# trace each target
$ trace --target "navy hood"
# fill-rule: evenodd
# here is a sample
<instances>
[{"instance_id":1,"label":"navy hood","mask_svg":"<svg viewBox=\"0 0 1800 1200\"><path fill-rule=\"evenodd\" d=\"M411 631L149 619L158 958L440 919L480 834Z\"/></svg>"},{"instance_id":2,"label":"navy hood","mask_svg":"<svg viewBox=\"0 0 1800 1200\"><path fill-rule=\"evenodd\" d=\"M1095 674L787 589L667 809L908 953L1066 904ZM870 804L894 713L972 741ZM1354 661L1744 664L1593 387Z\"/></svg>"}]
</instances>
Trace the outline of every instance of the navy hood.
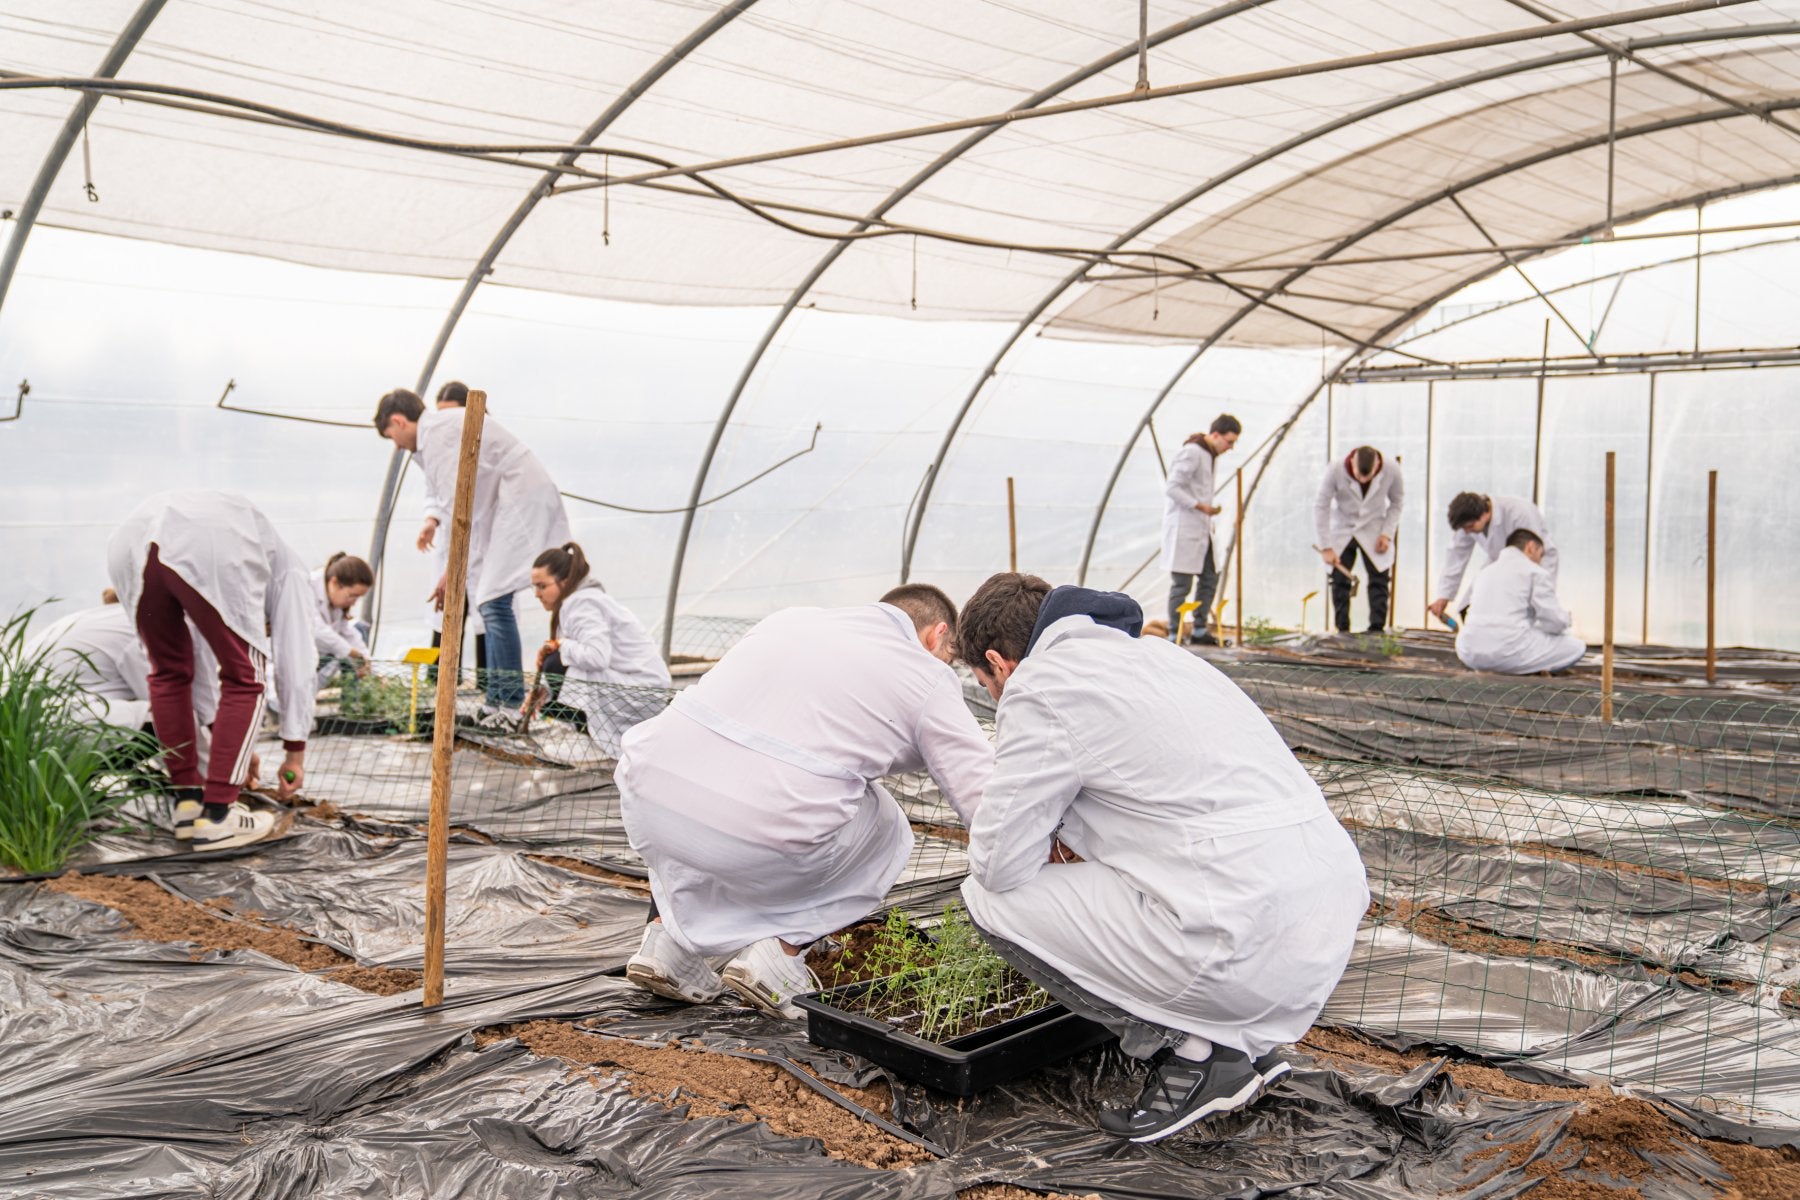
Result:
<instances>
[{"instance_id":1,"label":"navy hood","mask_svg":"<svg viewBox=\"0 0 1800 1200\"><path fill-rule=\"evenodd\" d=\"M1119 630L1134 638L1140 635L1143 625L1143 611L1136 600L1124 593L1100 591L1069 585L1054 587L1046 596L1024 653L1028 656L1046 629L1057 620L1073 615L1088 615L1096 624Z\"/></svg>"}]
</instances>

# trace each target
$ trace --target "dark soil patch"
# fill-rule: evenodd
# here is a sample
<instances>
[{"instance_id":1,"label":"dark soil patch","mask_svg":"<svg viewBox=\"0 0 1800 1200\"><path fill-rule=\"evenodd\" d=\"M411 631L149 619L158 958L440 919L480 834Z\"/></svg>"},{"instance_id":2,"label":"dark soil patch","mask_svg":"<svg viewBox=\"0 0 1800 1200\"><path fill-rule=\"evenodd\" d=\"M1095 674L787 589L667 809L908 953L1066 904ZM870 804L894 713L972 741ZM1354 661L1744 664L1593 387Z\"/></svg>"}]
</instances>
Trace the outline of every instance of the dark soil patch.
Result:
<instances>
[{"instance_id":1,"label":"dark soil patch","mask_svg":"<svg viewBox=\"0 0 1800 1200\"><path fill-rule=\"evenodd\" d=\"M327 979L376 994L393 995L420 986L419 971L358 965L350 957L308 938L304 931L271 922L254 910L233 911L226 901L215 898L202 905L171 894L151 881L119 876L87 875L71 872L44 885L49 889L104 905L120 913L129 923L124 935L139 940L193 944L189 957L197 961L205 951L254 950L308 972L324 972Z\"/></svg>"},{"instance_id":2,"label":"dark soil patch","mask_svg":"<svg viewBox=\"0 0 1800 1200\"><path fill-rule=\"evenodd\" d=\"M515 1036L536 1055L561 1058L584 1067L610 1068L638 1096L672 1107L686 1105L688 1117L716 1117L743 1122L761 1121L783 1136L818 1138L830 1156L873 1168L902 1168L933 1160L929 1152L879 1129L807 1087L782 1067L683 1047L676 1043L657 1047L586 1033L565 1022L541 1020L478 1032L477 1045ZM862 1089L827 1084L862 1107L886 1116L892 1100L885 1085Z\"/></svg>"},{"instance_id":3,"label":"dark soil patch","mask_svg":"<svg viewBox=\"0 0 1800 1200\"><path fill-rule=\"evenodd\" d=\"M1495 1159L1501 1168L1519 1168L1537 1184L1526 1194L1533 1200L1613 1200L1644 1196L1637 1183L1657 1177L1659 1167L1645 1154L1676 1158L1685 1150L1705 1155L1730 1172L1733 1182L1719 1194L1727 1200L1791 1200L1800 1194L1800 1153L1787 1149L1768 1149L1695 1136L1678 1126L1647 1101L1618 1096L1602 1088L1559 1087L1522 1082L1492 1067L1452 1062L1445 1069L1454 1082L1470 1090L1525 1101L1576 1103L1579 1107L1555 1149L1531 1162L1540 1145L1536 1138L1477 1151L1472 1160ZM1345 1031L1315 1026L1299 1047L1327 1064L1353 1063L1400 1075L1439 1057L1423 1051L1398 1052L1373 1044ZM1669 1177L1687 1182L1671 1168Z\"/></svg>"},{"instance_id":4,"label":"dark soil patch","mask_svg":"<svg viewBox=\"0 0 1800 1200\"><path fill-rule=\"evenodd\" d=\"M1594 852L1540 843L1510 843L1512 849L1528 855L1613 871L1654 877L1703 888L1753 895L1767 891L1767 885L1754 881L1705 877L1647 865L1605 858Z\"/></svg>"},{"instance_id":5,"label":"dark soil patch","mask_svg":"<svg viewBox=\"0 0 1800 1200\"><path fill-rule=\"evenodd\" d=\"M558 855L547 855L529 854L527 858L587 876L615 886L646 894L649 892L649 880L613 872L581 860Z\"/></svg>"}]
</instances>

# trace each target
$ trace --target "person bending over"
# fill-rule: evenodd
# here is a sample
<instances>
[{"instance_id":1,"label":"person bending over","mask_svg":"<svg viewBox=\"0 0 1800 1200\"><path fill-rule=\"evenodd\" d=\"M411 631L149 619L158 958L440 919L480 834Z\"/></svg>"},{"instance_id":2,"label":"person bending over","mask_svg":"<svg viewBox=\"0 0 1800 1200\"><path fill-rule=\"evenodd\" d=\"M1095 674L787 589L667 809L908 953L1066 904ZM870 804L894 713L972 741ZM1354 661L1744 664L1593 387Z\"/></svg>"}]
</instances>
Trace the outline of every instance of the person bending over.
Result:
<instances>
[{"instance_id":1,"label":"person bending over","mask_svg":"<svg viewBox=\"0 0 1800 1200\"><path fill-rule=\"evenodd\" d=\"M1470 669L1515 674L1562 671L1573 665L1587 652L1587 644L1570 632L1571 617L1557 599L1554 579L1542 564L1547 550L1541 538L1529 529L1514 530L1497 559L1475 580L1469 614L1456 639L1457 656Z\"/></svg>"},{"instance_id":2,"label":"person bending over","mask_svg":"<svg viewBox=\"0 0 1800 1200\"><path fill-rule=\"evenodd\" d=\"M949 598L932 586L914 584L893 589L876 604L836 609L790 608L762 620L695 685L679 693L666 711L628 731L616 773L626 832L649 871L654 908L641 948L626 965L629 980L658 994L694 1003L714 999L728 986L751 1004L774 1015L800 1017L792 997L820 986L802 957L807 944L865 917L879 905L911 856L913 837L906 814L877 780L895 772L926 769L965 824L977 813L993 752L966 703L949 659L958 614ZM720 976L704 957L735 954Z\"/></svg>"},{"instance_id":3,"label":"person bending over","mask_svg":"<svg viewBox=\"0 0 1800 1200\"><path fill-rule=\"evenodd\" d=\"M481 724L498 729L516 728L525 696L515 595L530 586L530 563L543 546L567 542L570 532L560 493L536 456L492 417L483 425L470 528L466 596L480 614L485 634L485 702L476 717ZM382 436L414 454L424 468L433 511L450 512L455 489L465 408L453 405L427 413L418 395L399 388L382 397L374 421ZM432 598L440 603L446 581L440 576Z\"/></svg>"},{"instance_id":4,"label":"person bending over","mask_svg":"<svg viewBox=\"0 0 1800 1200\"><path fill-rule=\"evenodd\" d=\"M1365 561L1370 583L1368 633L1383 633L1388 621L1392 572L1395 558L1394 543L1404 505L1404 483L1399 463L1388 463L1379 450L1365 445L1352 450L1344 460L1329 465L1315 499L1315 544L1328 568L1328 590L1338 633L1350 633L1353 572L1359 556Z\"/></svg>"},{"instance_id":5,"label":"person bending over","mask_svg":"<svg viewBox=\"0 0 1800 1200\"><path fill-rule=\"evenodd\" d=\"M110 578L148 653L151 716L176 793L176 835L201 850L243 845L269 835L276 817L238 803L239 787L251 781L254 743L263 716L265 679L272 656L281 705L280 734L286 755L277 779L279 798L290 799L303 785L305 743L313 722L315 654L312 585L305 564L245 496L219 491L178 491L156 494L140 504L111 537L108 552ZM217 662L219 695L210 751L202 774L194 709L195 653L190 621Z\"/></svg>"},{"instance_id":6,"label":"person bending over","mask_svg":"<svg viewBox=\"0 0 1800 1200\"><path fill-rule=\"evenodd\" d=\"M1479 544L1489 565L1497 561L1513 532L1519 529L1534 530L1544 543L1543 566L1554 582L1558 566L1558 552L1550 539L1548 523L1536 505L1522 498L1507 496L1489 496L1466 492L1454 496L1448 507L1447 518L1454 534L1447 552L1445 565L1428 611L1443 620L1449 605L1458 595L1473 550Z\"/></svg>"},{"instance_id":7,"label":"person bending over","mask_svg":"<svg viewBox=\"0 0 1800 1200\"><path fill-rule=\"evenodd\" d=\"M536 656L540 683L527 703L528 711L543 707L547 715L561 716L584 730L602 753L617 757L624 732L666 707L666 690L672 687L671 675L647 632L631 610L608 594L591 572L580 545L570 542L541 552L533 562L531 577L534 594L551 616L550 638Z\"/></svg>"},{"instance_id":8,"label":"person bending over","mask_svg":"<svg viewBox=\"0 0 1800 1200\"><path fill-rule=\"evenodd\" d=\"M374 580L370 565L362 559L340 551L332 555L323 569L313 571L310 576L315 606L314 640L318 655L315 685L319 690L330 684L345 667L352 669L360 676L366 676L369 669L369 650L362 632L352 620L351 610L372 588Z\"/></svg>"},{"instance_id":9,"label":"person bending over","mask_svg":"<svg viewBox=\"0 0 1800 1200\"><path fill-rule=\"evenodd\" d=\"M1143 613L1129 596L1051 585L1034 576L1005 573L990 578L968 602L958 632L958 654L998 702L996 764L970 830L970 874L961 891L972 920L999 954L1072 1010L1117 1032L1123 1053L1152 1063L1135 1103L1099 1113L1104 1131L1136 1142L1154 1142L1207 1117L1243 1107L1289 1068L1273 1051L1306 1033L1347 965L1369 894L1359 854L1314 783L1255 704L1216 668L1160 639L1138 639Z\"/></svg>"}]
</instances>

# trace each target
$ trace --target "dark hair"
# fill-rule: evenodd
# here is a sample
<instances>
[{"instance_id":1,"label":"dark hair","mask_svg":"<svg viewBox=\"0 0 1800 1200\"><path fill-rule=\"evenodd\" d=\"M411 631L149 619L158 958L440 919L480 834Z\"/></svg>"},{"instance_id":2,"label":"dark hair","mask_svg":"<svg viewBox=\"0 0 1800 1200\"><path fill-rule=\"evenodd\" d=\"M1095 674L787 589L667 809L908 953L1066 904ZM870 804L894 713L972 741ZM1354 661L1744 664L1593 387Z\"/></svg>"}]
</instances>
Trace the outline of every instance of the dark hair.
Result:
<instances>
[{"instance_id":1,"label":"dark hair","mask_svg":"<svg viewBox=\"0 0 1800 1200\"><path fill-rule=\"evenodd\" d=\"M941 622L947 625L953 635L959 622L956 606L946 593L931 584L913 583L895 587L881 597L880 602L898 607L912 619L916 630L921 632Z\"/></svg>"},{"instance_id":2,"label":"dark hair","mask_svg":"<svg viewBox=\"0 0 1800 1200\"><path fill-rule=\"evenodd\" d=\"M1016 661L1023 658L1044 601L1052 586L1041 577L1013 572L992 575L965 604L956 641L956 657L973 668L988 672L987 651L993 650L1006 660Z\"/></svg>"},{"instance_id":3,"label":"dark hair","mask_svg":"<svg viewBox=\"0 0 1800 1200\"><path fill-rule=\"evenodd\" d=\"M1536 533L1528 529L1521 528L1512 532L1507 539L1505 545L1509 548L1517 548L1522 551L1531 544L1543 545L1542 538Z\"/></svg>"},{"instance_id":4,"label":"dark hair","mask_svg":"<svg viewBox=\"0 0 1800 1200\"><path fill-rule=\"evenodd\" d=\"M1242 435L1242 426L1238 419L1230 414L1220 414L1211 424L1209 432L1216 434L1231 434Z\"/></svg>"},{"instance_id":5,"label":"dark hair","mask_svg":"<svg viewBox=\"0 0 1800 1200\"><path fill-rule=\"evenodd\" d=\"M374 577L370 565L363 559L341 551L334 554L328 559L325 570L327 578L343 586L374 586Z\"/></svg>"},{"instance_id":6,"label":"dark hair","mask_svg":"<svg viewBox=\"0 0 1800 1200\"><path fill-rule=\"evenodd\" d=\"M374 420L375 428L385 436L389 422L394 415L399 414L414 422L418 421L424 412L423 402L414 392L401 388L390 391L380 399Z\"/></svg>"},{"instance_id":7,"label":"dark hair","mask_svg":"<svg viewBox=\"0 0 1800 1200\"><path fill-rule=\"evenodd\" d=\"M578 543L571 541L541 552L534 560L532 566L546 570L557 582L561 593L551 615L551 638L557 638L562 601L588 578L590 569L587 559Z\"/></svg>"},{"instance_id":8,"label":"dark hair","mask_svg":"<svg viewBox=\"0 0 1800 1200\"><path fill-rule=\"evenodd\" d=\"M1477 520L1490 509L1490 502L1486 496L1470 492L1462 492L1453 497L1448 508L1448 521L1451 529L1459 531L1465 526Z\"/></svg>"},{"instance_id":9,"label":"dark hair","mask_svg":"<svg viewBox=\"0 0 1800 1200\"><path fill-rule=\"evenodd\" d=\"M465 406L468 400L469 390L466 384L459 381L452 381L444 383L436 395L436 403L441 404L448 403L460 406Z\"/></svg>"},{"instance_id":10,"label":"dark hair","mask_svg":"<svg viewBox=\"0 0 1800 1200\"><path fill-rule=\"evenodd\" d=\"M1376 467L1381 461L1381 453L1373 447L1364 445L1356 448L1352 453L1356 471L1365 474L1372 474Z\"/></svg>"}]
</instances>

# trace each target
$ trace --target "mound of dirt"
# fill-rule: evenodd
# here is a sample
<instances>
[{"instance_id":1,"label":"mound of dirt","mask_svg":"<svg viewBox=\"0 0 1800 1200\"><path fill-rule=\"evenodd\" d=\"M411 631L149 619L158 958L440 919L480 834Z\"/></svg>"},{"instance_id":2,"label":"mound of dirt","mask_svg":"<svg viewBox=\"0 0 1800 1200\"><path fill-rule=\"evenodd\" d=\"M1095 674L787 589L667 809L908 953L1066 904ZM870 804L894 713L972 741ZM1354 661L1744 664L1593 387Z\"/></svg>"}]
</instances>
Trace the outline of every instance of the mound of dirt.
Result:
<instances>
[{"instance_id":1,"label":"mound of dirt","mask_svg":"<svg viewBox=\"0 0 1800 1200\"><path fill-rule=\"evenodd\" d=\"M129 923L125 935L139 940L193 944L190 957L197 960L205 951L254 950L305 971L324 971L327 979L376 994L392 995L421 986L419 971L357 965L353 959L310 938L304 931L271 922L254 910L235 911L221 898L198 904L172 894L151 881L121 876L87 875L71 872L44 885L50 890L98 903L118 911Z\"/></svg>"}]
</instances>

